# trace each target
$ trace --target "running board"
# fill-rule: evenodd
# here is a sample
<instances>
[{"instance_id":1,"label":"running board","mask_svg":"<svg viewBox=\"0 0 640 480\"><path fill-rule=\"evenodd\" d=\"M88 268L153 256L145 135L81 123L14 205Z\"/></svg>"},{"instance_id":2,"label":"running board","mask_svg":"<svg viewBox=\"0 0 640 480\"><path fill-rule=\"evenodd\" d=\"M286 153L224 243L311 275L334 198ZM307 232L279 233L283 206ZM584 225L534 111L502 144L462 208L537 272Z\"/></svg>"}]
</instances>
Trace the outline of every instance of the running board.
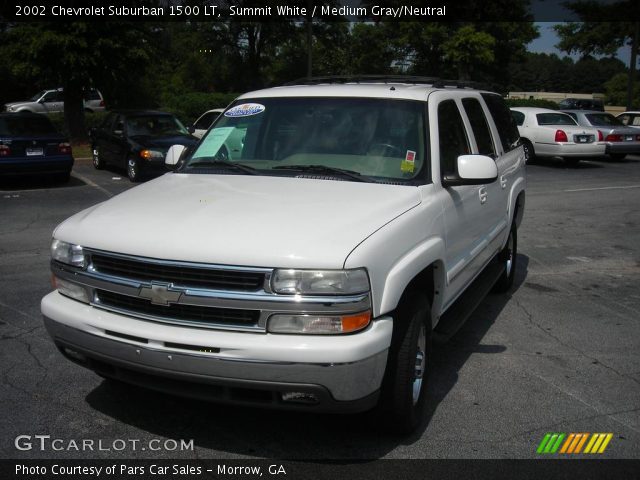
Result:
<instances>
[{"instance_id":1,"label":"running board","mask_svg":"<svg viewBox=\"0 0 640 480\"><path fill-rule=\"evenodd\" d=\"M494 258L486 267L482 273L473 281L463 293L441 317L436 327L433 332L433 339L437 342L445 342L451 338L459 329L491 290L504 270L505 266L503 262L498 261L498 258Z\"/></svg>"}]
</instances>

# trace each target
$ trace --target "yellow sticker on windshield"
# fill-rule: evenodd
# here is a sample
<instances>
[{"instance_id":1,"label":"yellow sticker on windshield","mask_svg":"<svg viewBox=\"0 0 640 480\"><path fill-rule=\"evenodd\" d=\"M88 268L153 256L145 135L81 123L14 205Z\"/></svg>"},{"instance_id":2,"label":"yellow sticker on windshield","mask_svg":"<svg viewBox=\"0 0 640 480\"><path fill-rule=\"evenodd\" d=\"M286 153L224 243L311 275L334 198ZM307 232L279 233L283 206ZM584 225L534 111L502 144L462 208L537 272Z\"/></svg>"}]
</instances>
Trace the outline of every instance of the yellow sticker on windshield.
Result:
<instances>
[{"instance_id":1,"label":"yellow sticker on windshield","mask_svg":"<svg viewBox=\"0 0 640 480\"><path fill-rule=\"evenodd\" d=\"M414 173L415 167L415 161L416 153L415 151L407 150L405 158L401 163L401 167L400 168L402 172Z\"/></svg>"}]
</instances>

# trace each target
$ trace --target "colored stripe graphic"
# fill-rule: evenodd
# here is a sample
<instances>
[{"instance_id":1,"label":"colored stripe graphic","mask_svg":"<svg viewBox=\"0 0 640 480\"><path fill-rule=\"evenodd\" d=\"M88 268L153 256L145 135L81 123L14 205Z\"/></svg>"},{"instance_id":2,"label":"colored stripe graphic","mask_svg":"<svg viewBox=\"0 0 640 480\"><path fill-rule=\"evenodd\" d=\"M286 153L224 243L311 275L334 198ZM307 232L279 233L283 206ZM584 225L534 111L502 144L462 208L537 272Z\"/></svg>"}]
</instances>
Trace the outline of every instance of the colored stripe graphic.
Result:
<instances>
[{"instance_id":1,"label":"colored stripe graphic","mask_svg":"<svg viewBox=\"0 0 640 480\"><path fill-rule=\"evenodd\" d=\"M537 453L542 454L552 454L556 453L566 435L565 433L547 433L542 440L537 449Z\"/></svg>"},{"instance_id":2,"label":"colored stripe graphic","mask_svg":"<svg viewBox=\"0 0 640 480\"><path fill-rule=\"evenodd\" d=\"M601 454L605 451L613 436L613 433L569 433L569 434L553 432L545 434L537 449L537 454L553 454L557 453L564 454Z\"/></svg>"}]
</instances>

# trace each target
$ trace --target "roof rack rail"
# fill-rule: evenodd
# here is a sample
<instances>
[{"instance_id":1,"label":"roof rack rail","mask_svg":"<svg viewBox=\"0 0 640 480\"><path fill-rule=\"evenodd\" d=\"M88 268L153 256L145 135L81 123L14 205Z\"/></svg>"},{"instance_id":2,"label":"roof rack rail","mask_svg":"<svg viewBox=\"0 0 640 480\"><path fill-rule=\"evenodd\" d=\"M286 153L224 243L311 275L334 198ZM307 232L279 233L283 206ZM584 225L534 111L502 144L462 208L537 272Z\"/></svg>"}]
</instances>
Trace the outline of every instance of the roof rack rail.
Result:
<instances>
[{"instance_id":1,"label":"roof rack rail","mask_svg":"<svg viewBox=\"0 0 640 480\"><path fill-rule=\"evenodd\" d=\"M458 88L477 88L478 83L470 81L450 80L442 79L438 77L434 77L403 75L335 75L333 76L328 76L306 77L285 83L283 86L305 85L315 85L325 83L333 84L356 83L397 83L427 85L437 88L453 87Z\"/></svg>"}]
</instances>

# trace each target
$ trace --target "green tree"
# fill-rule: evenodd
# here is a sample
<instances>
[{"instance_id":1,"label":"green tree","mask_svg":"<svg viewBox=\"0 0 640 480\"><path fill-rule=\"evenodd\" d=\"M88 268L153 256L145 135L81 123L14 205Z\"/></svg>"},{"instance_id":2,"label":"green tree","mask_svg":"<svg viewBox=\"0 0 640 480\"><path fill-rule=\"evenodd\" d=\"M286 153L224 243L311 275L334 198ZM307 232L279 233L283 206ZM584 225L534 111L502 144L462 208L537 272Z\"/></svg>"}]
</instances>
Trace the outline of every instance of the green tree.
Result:
<instances>
[{"instance_id":1,"label":"green tree","mask_svg":"<svg viewBox=\"0 0 640 480\"><path fill-rule=\"evenodd\" d=\"M597 55L613 56L619 48L626 44L631 46L630 52L626 106L631 108L635 78L640 30L640 21L622 22L618 21L620 12L624 12L625 18L636 19L640 18L640 3L635 0L621 0L613 3L603 4L591 0L568 2L567 6L579 16L582 22L572 22L555 26L556 31L561 39L557 47L569 53L575 52L584 56Z\"/></svg>"},{"instance_id":2,"label":"green tree","mask_svg":"<svg viewBox=\"0 0 640 480\"><path fill-rule=\"evenodd\" d=\"M443 51L445 58L449 60L457 67L458 75L458 79L463 80L471 80L471 71L476 64L491 63L495 60L494 49L496 42L495 38L486 32L477 31L473 25L464 25L454 32L453 36L443 43Z\"/></svg>"},{"instance_id":3,"label":"green tree","mask_svg":"<svg viewBox=\"0 0 640 480\"><path fill-rule=\"evenodd\" d=\"M12 74L24 80L35 81L46 87L64 87L65 122L72 140L86 138L84 124L83 91L92 86L108 89L108 85L124 85L136 75L142 75L152 56L151 30L146 24L122 22L102 22L98 23L74 22L48 22L44 23L22 23L13 26L5 31L0 55L9 59Z\"/></svg>"},{"instance_id":4,"label":"green tree","mask_svg":"<svg viewBox=\"0 0 640 480\"><path fill-rule=\"evenodd\" d=\"M615 75L608 81L605 84L606 99L607 103L615 105L624 105L627 99L627 74L623 73L620 73ZM640 82L636 81L633 87L632 104L632 108L635 106L640 106Z\"/></svg>"}]
</instances>

